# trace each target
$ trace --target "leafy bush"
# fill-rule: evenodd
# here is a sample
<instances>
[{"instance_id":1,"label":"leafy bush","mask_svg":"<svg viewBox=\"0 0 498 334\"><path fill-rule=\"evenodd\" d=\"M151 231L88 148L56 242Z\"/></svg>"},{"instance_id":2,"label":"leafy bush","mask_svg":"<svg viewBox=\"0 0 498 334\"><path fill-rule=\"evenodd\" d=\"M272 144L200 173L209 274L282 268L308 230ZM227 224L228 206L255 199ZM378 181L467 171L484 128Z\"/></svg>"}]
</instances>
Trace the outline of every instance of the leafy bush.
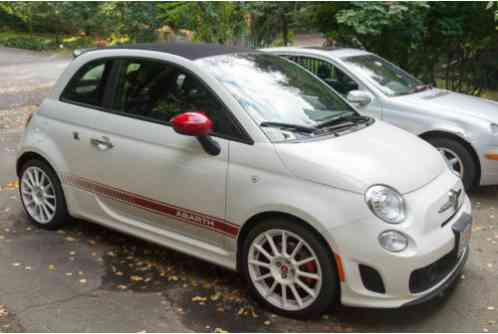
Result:
<instances>
[{"instance_id":1,"label":"leafy bush","mask_svg":"<svg viewBox=\"0 0 498 334\"><path fill-rule=\"evenodd\" d=\"M44 37L38 36L33 36L17 34L0 34L0 45L6 47L25 49L40 51L52 49L56 47L52 39Z\"/></svg>"}]
</instances>

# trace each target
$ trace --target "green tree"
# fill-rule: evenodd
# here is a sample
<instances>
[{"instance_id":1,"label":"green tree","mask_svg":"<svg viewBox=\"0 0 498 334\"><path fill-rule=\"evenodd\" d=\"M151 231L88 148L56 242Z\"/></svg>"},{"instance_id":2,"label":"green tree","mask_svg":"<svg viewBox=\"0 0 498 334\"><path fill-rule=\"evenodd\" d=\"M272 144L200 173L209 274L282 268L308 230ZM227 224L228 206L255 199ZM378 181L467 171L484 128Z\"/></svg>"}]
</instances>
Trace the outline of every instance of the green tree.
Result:
<instances>
[{"instance_id":1,"label":"green tree","mask_svg":"<svg viewBox=\"0 0 498 334\"><path fill-rule=\"evenodd\" d=\"M256 43L256 45L270 45L280 34L284 46L288 45L290 41L290 32L297 24L299 14L302 14L302 10L306 8L310 4L303 2L253 2L246 4L246 9L250 14L250 21L251 37Z\"/></svg>"},{"instance_id":2,"label":"green tree","mask_svg":"<svg viewBox=\"0 0 498 334\"><path fill-rule=\"evenodd\" d=\"M158 5L158 16L161 21L174 29L187 29L193 31L193 38L198 41L222 43L222 44L236 41L242 34L245 28L246 24L243 7L241 3L223 2L194 2L190 3L178 2L171 2Z\"/></svg>"},{"instance_id":3,"label":"green tree","mask_svg":"<svg viewBox=\"0 0 498 334\"><path fill-rule=\"evenodd\" d=\"M153 2L105 2L101 4L100 13L102 16L102 22L104 22L106 27L105 32L112 32L129 36L132 42L145 42L154 40L155 31L159 26L159 22L156 10L157 4Z\"/></svg>"},{"instance_id":4,"label":"green tree","mask_svg":"<svg viewBox=\"0 0 498 334\"><path fill-rule=\"evenodd\" d=\"M364 48L388 59L415 74L426 82L437 83L447 88L472 94L480 94L482 89L496 87L498 41L494 11L486 9L487 3L483 2L464 3L452 2L355 2L329 5L323 4L315 8L314 23L322 32L333 39L333 43Z\"/></svg>"}]
</instances>

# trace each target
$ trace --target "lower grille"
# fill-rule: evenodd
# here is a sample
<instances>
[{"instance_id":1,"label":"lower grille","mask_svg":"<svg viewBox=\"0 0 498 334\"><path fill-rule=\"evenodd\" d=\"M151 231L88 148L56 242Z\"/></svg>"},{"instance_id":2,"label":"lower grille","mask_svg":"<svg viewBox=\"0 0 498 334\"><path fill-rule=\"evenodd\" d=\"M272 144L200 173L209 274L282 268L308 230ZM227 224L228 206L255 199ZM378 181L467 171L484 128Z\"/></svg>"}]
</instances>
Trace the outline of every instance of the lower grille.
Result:
<instances>
[{"instance_id":1,"label":"lower grille","mask_svg":"<svg viewBox=\"0 0 498 334\"><path fill-rule=\"evenodd\" d=\"M455 251L451 251L451 252L441 258L435 262L425 267L416 270L411 273L409 283L409 288L411 293L419 293L429 289L436 285L444 279L458 263L458 259Z\"/></svg>"},{"instance_id":2,"label":"lower grille","mask_svg":"<svg viewBox=\"0 0 498 334\"><path fill-rule=\"evenodd\" d=\"M385 287L382 279L378 271L368 266L360 264L359 266L360 274L362 282L366 289L374 292L381 293L385 293Z\"/></svg>"}]
</instances>

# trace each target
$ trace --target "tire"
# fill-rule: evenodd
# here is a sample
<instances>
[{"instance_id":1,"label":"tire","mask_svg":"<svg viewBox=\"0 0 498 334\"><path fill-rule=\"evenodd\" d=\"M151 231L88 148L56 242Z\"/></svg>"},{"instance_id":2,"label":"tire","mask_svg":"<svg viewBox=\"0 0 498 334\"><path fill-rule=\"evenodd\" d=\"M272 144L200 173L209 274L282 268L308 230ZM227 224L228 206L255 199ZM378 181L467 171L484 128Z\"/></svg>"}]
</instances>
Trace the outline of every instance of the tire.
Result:
<instances>
[{"instance_id":1,"label":"tire","mask_svg":"<svg viewBox=\"0 0 498 334\"><path fill-rule=\"evenodd\" d=\"M275 313L288 317L309 319L318 317L330 306L337 301L339 294L339 282L333 253L315 233L304 226L299 221L281 217L273 217L262 221L252 228L242 246L241 261L241 271L243 276L248 283L250 294L261 304ZM274 256L273 260L269 260L264 252L269 256L275 255L267 236L272 240L280 255ZM283 252L282 248L283 232L285 232L286 248L287 257L282 256ZM310 258L314 259L298 265L295 263ZM300 248L295 252L300 239L302 243ZM273 288L273 292L266 297L264 296ZM308 287L308 292L303 288L302 284ZM322 278L319 280L314 279L317 275ZM292 259L290 257L291 253L296 253ZM255 280L265 275L265 279ZM286 297L286 302L284 307L284 293ZM266 267L260 266L261 261ZM301 276L303 271L307 276ZM254 261L258 261L256 266ZM314 295L310 294L310 290Z\"/></svg>"},{"instance_id":2,"label":"tire","mask_svg":"<svg viewBox=\"0 0 498 334\"><path fill-rule=\"evenodd\" d=\"M463 169L463 176L461 176L464 186L467 191L471 190L476 186L478 173L478 166L473 157L471 152L461 143L453 139L449 138L439 137L428 139L428 142L438 149L444 156L446 161L448 161L448 157L455 155L459 161L458 163L462 165ZM460 172L459 171L454 168L455 172Z\"/></svg>"},{"instance_id":3,"label":"tire","mask_svg":"<svg viewBox=\"0 0 498 334\"><path fill-rule=\"evenodd\" d=\"M52 168L45 162L37 159L33 159L26 162L21 169L19 184L19 189L21 201L24 209L31 223L41 228L52 230L57 229L70 222L70 216L69 216L63 191L58 177Z\"/></svg>"}]
</instances>

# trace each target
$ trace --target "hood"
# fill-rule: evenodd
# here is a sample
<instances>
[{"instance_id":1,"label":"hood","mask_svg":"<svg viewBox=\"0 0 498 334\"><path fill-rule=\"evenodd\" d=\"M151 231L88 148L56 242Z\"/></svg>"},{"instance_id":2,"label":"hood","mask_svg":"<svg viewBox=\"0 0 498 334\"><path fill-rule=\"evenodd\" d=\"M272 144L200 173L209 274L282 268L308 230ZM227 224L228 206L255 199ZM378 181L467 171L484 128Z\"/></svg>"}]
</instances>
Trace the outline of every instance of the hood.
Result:
<instances>
[{"instance_id":1,"label":"hood","mask_svg":"<svg viewBox=\"0 0 498 334\"><path fill-rule=\"evenodd\" d=\"M403 130L379 121L377 121L368 127L339 137L332 137L297 143L283 143L275 144L277 151L286 167L296 176L310 181L354 192L363 194L368 187L374 184L383 184L391 186L403 194L413 191L429 183L447 169L446 165L439 152L426 142Z\"/></svg>"},{"instance_id":2,"label":"hood","mask_svg":"<svg viewBox=\"0 0 498 334\"><path fill-rule=\"evenodd\" d=\"M475 117L485 120L498 123L498 103L487 99L477 97L439 89L433 89L422 92L398 97L394 98L399 102L405 103L408 105L420 106L427 110L439 112L447 112L453 114L453 115L457 113Z\"/></svg>"}]
</instances>

